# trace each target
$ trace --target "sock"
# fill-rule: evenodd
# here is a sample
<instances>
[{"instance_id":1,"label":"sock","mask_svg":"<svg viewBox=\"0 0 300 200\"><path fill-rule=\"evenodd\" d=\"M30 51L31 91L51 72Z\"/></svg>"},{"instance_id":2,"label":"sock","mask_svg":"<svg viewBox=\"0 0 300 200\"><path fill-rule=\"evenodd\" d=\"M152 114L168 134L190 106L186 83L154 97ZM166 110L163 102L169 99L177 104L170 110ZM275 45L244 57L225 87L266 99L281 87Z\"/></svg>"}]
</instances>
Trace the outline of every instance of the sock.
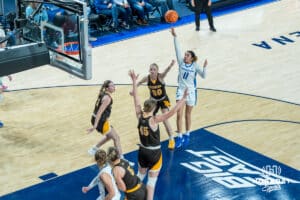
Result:
<instances>
[{"instance_id":1,"label":"sock","mask_svg":"<svg viewBox=\"0 0 300 200\"><path fill-rule=\"evenodd\" d=\"M178 133L178 137L181 138L182 137L182 133Z\"/></svg>"},{"instance_id":2,"label":"sock","mask_svg":"<svg viewBox=\"0 0 300 200\"><path fill-rule=\"evenodd\" d=\"M187 131L185 134L188 136L190 136L190 131Z\"/></svg>"}]
</instances>

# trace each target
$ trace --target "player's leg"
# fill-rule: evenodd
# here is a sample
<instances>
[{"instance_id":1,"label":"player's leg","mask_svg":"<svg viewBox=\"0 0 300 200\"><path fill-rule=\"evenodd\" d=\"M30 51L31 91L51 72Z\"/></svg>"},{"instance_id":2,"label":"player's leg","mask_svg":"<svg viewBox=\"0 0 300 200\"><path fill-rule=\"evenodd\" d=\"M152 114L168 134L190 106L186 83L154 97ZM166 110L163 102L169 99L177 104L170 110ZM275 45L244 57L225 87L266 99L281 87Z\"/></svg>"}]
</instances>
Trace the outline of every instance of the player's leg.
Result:
<instances>
[{"instance_id":1,"label":"player's leg","mask_svg":"<svg viewBox=\"0 0 300 200\"><path fill-rule=\"evenodd\" d=\"M162 166L162 154L160 154L159 160L156 162L154 166L150 169L148 173L147 190L147 200L153 200L154 196L156 183L160 172L160 170Z\"/></svg>"},{"instance_id":2,"label":"player's leg","mask_svg":"<svg viewBox=\"0 0 300 200\"><path fill-rule=\"evenodd\" d=\"M111 130L109 134L108 135L113 141L114 142L114 146L117 148L119 155L123 156L121 145L119 136L116 131L112 126L111 129Z\"/></svg>"},{"instance_id":3,"label":"player's leg","mask_svg":"<svg viewBox=\"0 0 300 200\"><path fill-rule=\"evenodd\" d=\"M168 148L170 149L174 149L175 147L175 141L173 135L173 131L170 123L168 119L164 121L163 121L166 131L169 137L169 141ZM160 110L163 112L161 113L165 113L169 111L169 109L168 108L164 108Z\"/></svg>"},{"instance_id":4,"label":"player's leg","mask_svg":"<svg viewBox=\"0 0 300 200\"><path fill-rule=\"evenodd\" d=\"M94 146L89 149L88 152L90 155L94 155L98 149L99 148L104 144L111 139L111 135L109 133L111 132L111 128L108 120L106 119L100 118L99 122L97 126L96 130L103 135L102 139Z\"/></svg>"}]
</instances>

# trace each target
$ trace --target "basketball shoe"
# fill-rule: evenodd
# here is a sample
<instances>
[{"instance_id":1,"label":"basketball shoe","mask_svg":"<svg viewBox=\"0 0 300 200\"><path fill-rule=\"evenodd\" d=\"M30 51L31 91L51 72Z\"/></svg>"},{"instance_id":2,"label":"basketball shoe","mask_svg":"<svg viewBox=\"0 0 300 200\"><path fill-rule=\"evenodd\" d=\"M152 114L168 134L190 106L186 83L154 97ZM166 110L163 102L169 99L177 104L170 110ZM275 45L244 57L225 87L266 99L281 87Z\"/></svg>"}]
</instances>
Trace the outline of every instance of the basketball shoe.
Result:
<instances>
[{"instance_id":1,"label":"basketball shoe","mask_svg":"<svg viewBox=\"0 0 300 200\"><path fill-rule=\"evenodd\" d=\"M175 141L172 137L172 139L169 139L168 148L168 149L173 150L175 147Z\"/></svg>"},{"instance_id":2,"label":"basketball shoe","mask_svg":"<svg viewBox=\"0 0 300 200\"><path fill-rule=\"evenodd\" d=\"M182 147L184 141L184 137L182 136L178 136L175 143L176 144L175 147L178 148Z\"/></svg>"},{"instance_id":3,"label":"basketball shoe","mask_svg":"<svg viewBox=\"0 0 300 200\"><path fill-rule=\"evenodd\" d=\"M98 149L98 148L94 146L92 147L88 150L88 154L92 156L94 156Z\"/></svg>"},{"instance_id":4,"label":"basketball shoe","mask_svg":"<svg viewBox=\"0 0 300 200\"><path fill-rule=\"evenodd\" d=\"M190 135L188 134L183 134L183 138L184 138L182 146L185 147L187 147L189 145L190 139Z\"/></svg>"}]
</instances>

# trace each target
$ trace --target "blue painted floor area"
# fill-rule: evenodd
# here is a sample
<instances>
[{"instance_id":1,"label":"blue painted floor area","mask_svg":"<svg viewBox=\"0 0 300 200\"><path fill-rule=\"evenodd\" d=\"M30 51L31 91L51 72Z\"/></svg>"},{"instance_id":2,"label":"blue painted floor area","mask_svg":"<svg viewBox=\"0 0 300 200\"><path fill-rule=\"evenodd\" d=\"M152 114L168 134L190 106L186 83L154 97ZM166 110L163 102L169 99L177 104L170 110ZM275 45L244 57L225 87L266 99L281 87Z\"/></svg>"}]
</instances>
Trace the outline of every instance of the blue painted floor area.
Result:
<instances>
[{"instance_id":1,"label":"blue painted floor area","mask_svg":"<svg viewBox=\"0 0 300 200\"><path fill-rule=\"evenodd\" d=\"M119 33L115 33L105 34L98 37L97 41L91 43L92 47L95 47L109 44L115 42L121 41L127 39L137 37L143 35L152 33L168 29L172 27L175 27L187 24L194 23L194 16L193 12L188 9L185 4L177 2L177 0L175 0L174 6L176 10L179 14L180 18L176 23L161 23L159 18L152 18L149 22L149 26L134 26L129 30L123 30ZM225 8L219 8L213 11L213 16L215 17L224 15L229 13L236 12L241 10L248 9L253 7L262 5L268 3L274 2L277 0L247 0L247 1L224 7ZM206 15L201 13L201 20L206 20Z\"/></svg>"},{"instance_id":2,"label":"blue painted floor area","mask_svg":"<svg viewBox=\"0 0 300 200\"><path fill-rule=\"evenodd\" d=\"M191 133L189 148L184 148L173 151L168 150L166 141L162 143L163 159L163 166L156 186L155 197L156 200L167 200L171 199L182 200L188 200L211 199L216 200L231 199L245 199L294 200L299 199L300 189L300 173L299 171L230 141L203 129L199 129ZM42 199L47 200L53 199L58 200L64 200L68 199L77 200L90 200L98 198L97 186L87 194L81 193L81 187L89 183L92 178L98 173L97 167L94 165L47 181L1 197L0 200L19 200L23 199L38 200ZM126 155L127 159L137 162L137 150Z\"/></svg>"}]
</instances>

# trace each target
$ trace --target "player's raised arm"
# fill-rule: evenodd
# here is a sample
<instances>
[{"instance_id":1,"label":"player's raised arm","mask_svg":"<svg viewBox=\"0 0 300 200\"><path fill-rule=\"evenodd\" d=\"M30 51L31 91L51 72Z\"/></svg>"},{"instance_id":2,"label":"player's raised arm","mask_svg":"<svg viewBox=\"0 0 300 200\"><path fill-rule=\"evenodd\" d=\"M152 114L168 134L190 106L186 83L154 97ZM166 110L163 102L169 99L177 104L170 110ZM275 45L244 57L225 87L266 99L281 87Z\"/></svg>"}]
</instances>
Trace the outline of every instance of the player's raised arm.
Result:
<instances>
[{"instance_id":1,"label":"player's raised arm","mask_svg":"<svg viewBox=\"0 0 300 200\"><path fill-rule=\"evenodd\" d=\"M137 83L138 75L135 74L134 70L130 70L128 73L132 81L132 87L133 85L132 91L132 95L134 99L134 104L137 118L139 117L142 111L141 104L140 105L140 100L137 94Z\"/></svg>"}]
</instances>

